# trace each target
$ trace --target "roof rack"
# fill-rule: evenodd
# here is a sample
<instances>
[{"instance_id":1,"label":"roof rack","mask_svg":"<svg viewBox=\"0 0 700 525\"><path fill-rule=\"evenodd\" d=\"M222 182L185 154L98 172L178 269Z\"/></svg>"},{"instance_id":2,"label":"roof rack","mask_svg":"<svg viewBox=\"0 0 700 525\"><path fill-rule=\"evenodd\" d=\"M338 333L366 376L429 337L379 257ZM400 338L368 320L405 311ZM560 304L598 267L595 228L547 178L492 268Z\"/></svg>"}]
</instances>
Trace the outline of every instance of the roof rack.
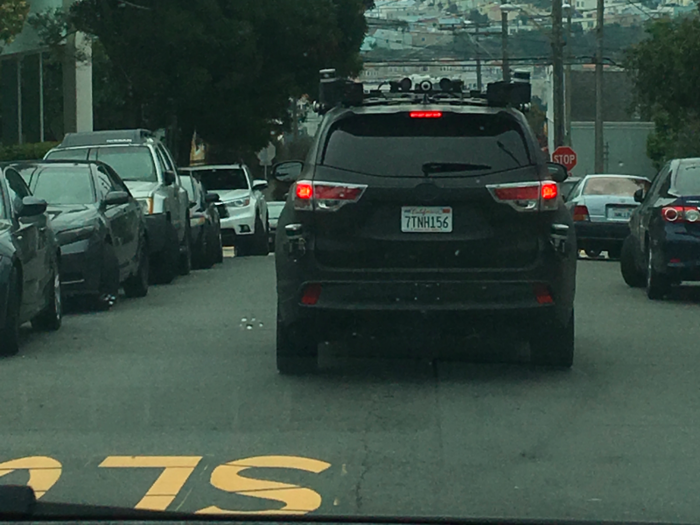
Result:
<instances>
[{"instance_id":1,"label":"roof rack","mask_svg":"<svg viewBox=\"0 0 700 525\"><path fill-rule=\"evenodd\" d=\"M486 92L475 90L466 90L462 80L444 78L435 84L429 80L423 80L414 85L410 78L405 78L399 81L391 81L383 83L376 89L366 90L363 83L337 77L334 69L320 70L321 79L319 100L315 110L322 115L334 107L352 107L382 105L415 104L437 104L470 105L493 107L513 107L526 112L531 101L531 88L529 72L519 73L515 78L515 82L496 82L488 84ZM390 86L388 90L380 89L386 85Z\"/></svg>"},{"instance_id":2,"label":"roof rack","mask_svg":"<svg viewBox=\"0 0 700 525\"><path fill-rule=\"evenodd\" d=\"M155 138L154 132L146 129L133 129L131 130L117 130L71 133L66 134L61 144L63 148L112 144L131 144L142 144Z\"/></svg>"}]
</instances>

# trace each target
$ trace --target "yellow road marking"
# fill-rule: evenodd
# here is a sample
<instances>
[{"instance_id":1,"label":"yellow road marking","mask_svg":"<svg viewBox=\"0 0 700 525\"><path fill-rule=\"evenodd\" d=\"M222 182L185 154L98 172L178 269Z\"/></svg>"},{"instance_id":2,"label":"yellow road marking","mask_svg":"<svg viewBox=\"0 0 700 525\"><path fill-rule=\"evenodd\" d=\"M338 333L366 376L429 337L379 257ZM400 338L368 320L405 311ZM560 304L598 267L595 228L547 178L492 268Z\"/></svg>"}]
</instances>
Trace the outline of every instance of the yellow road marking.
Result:
<instances>
[{"instance_id":1,"label":"yellow road marking","mask_svg":"<svg viewBox=\"0 0 700 525\"><path fill-rule=\"evenodd\" d=\"M17 470L29 470L29 480L27 484L35 491L36 499L40 498L57 482L61 475L62 469L61 463L52 458L44 456L36 456L22 458L5 462L0 464L0 478Z\"/></svg>"}]
</instances>

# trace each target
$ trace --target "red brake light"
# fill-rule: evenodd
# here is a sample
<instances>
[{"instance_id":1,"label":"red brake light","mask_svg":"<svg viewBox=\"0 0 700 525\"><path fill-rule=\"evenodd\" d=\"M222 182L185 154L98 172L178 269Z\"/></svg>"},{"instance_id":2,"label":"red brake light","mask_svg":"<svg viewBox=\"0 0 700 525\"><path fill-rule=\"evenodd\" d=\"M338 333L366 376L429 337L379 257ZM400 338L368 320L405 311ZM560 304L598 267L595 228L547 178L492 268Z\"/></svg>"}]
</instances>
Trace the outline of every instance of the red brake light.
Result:
<instances>
[{"instance_id":1,"label":"red brake light","mask_svg":"<svg viewBox=\"0 0 700 525\"><path fill-rule=\"evenodd\" d=\"M556 199L558 195L558 187L556 183L543 183L541 192L543 200L549 200Z\"/></svg>"},{"instance_id":2,"label":"red brake light","mask_svg":"<svg viewBox=\"0 0 700 525\"><path fill-rule=\"evenodd\" d=\"M539 304L553 304L554 302L551 292L548 286L544 284L537 284L534 288L536 299Z\"/></svg>"},{"instance_id":3,"label":"red brake light","mask_svg":"<svg viewBox=\"0 0 700 525\"><path fill-rule=\"evenodd\" d=\"M527 186L503 187L494 189L494 192L497 198L502 201L522 201L535 200L539 198L539 185L531 185Z\"/></svg>"},{"instance_id":4,"label":"red brake light","mask_svg":"<svg viewBox=\"0 0 700 525\"><path fill-rule=\"evenodd\" d=\"M574 221L589 221L589 212L586 206L582 205L578 205L574 207L573 218Z\"/></svg>"},{"instance_id":5,"label":"red brake light","mask_svg":"<svg viewBox=\"0 0 700 525\"><path fill-rule=\"evenodd\" d=\"M302 304L309 306L316 305L320 297L321 293L321 284L311 284L306 287L303 295L301 300Z\"/></svg>"},{"instance_id":6,"label":"red brake light","mask_svg":"<svg viewBox=\"0 0 700 525\"><path fill-rule=\"evenodd\" d=\"M311 199L313 195L313 187L311 183L305 182L299 182L296 186L296 196L298 199L305 200Z\"/></svg>"},{"instance_id":7,"label":"red brake light","mask_svg":"<svg viewBox=\"0 0 700 525\"><path fill-rule=\"evenodd\" d=\"M356 201L362 194L365 188L354 186L348 186L338 185L340 186L317 184L314 187L316 199L341 200Z\"/></svg>"},{"instance_id":8,"label":"red brake light","mask_svg":"<svg viewBox=\"0 0 700 525\"><path fill-rule=\"evenodd\" d=\"M441 118L444 114L440 111L413 111L409 113L411 118Z\"/></svg>"}]
</instances>

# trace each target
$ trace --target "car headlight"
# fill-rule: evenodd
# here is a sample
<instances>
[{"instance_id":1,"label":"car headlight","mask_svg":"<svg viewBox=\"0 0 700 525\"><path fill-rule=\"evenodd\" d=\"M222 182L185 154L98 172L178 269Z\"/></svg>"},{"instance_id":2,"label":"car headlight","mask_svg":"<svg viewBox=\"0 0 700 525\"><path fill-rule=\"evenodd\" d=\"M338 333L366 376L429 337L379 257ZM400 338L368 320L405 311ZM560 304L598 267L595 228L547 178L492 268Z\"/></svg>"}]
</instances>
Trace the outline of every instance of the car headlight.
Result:
<instances>
[{"instance_id":1,"label":"car headlight","mask_svg":"<svg viewBox=\"0 0 700 525\"><path fill-rule=\"evenodd\" d=\"M245 198L233 200L225 203L227 207L232 207L237 208L249 206L251 201L250 197Z\"/></svg>"},{"instance_id":2,"label":"car headlight","mask_svg":"<svg viewBox=\"0 0 700 525\"><path fill-rule=\"evenodd\" d=\"M88 239L92 236L96 229L92 226L85 226L57 232L56 236L60 244L63 245L71 244L77 242Z\"/></svg>"},{"instance_id":3,"label":"car headlight","mask_svg":"<svg viewBox=\"0 0 700 525\"><path fill-rule=\"evenodd\" d=\"M138 199L138 201L142 208L144 214L147 215L153 214L154 204L154 199L152 198L147 198L143 199Z\"/></svg>"}]
</instances>

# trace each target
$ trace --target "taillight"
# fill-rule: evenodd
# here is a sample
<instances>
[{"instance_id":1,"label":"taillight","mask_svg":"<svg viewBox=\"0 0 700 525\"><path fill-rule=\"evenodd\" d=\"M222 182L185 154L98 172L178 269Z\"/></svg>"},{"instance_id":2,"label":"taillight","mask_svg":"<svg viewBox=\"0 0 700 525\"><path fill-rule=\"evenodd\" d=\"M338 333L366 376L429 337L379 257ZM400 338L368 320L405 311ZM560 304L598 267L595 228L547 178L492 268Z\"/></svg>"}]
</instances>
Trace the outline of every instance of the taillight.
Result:
<instances>
[{"instance_id":1,"label":"taillight","mask_svg":"<svg viewBox=\"0 0 700 525\"><path fill-rule=\"evenodd\" d=\"M295 200L295 209L300 210L331 211L335 211L347 204L358 202L366 190L367 185L348 184L324 182L298 181L294 190Z\"/></svg>"},{"instance_id":2,"label":"taillight","mask_svg":"<svg viewBox=\"0 0 700 525\"><path fill-rule=\"evenodd\" d=\"M322 289L320 284L309 284L305 289L301 300L302 304L309 306L313 306L317 304L321 294Z\"/></svg>"},{"instance_id":3,"label":"taillight","mask_svg":"<svg viewBox=\"0 0 700 525\"><path fill-rule=\"evenodd\" d=\"M578 205L574 207L573 215L573 219L575 222L582 221L586 221L590 220L588 208L584 205Z\"/></svg>"},{"instance_id":4,"label":"taillight","mask_svg":"<svg viewBox=\"0 0 700 525\"><path fill-rule=\"evenodd\" d=\"M411 118L441 118L444 114L440 111L413 111L409 113Z\"/></svg>"},{"instance_id":5,"label":"taillight","mask_svg":"<svg viewBox=\"0 0 700 525\"><path fill-rule=\"evenodd\" d=\"M539 304L554 304L554 300L551 293L549 286L539 283L534 286L534 291L536 299Z\"/></svg>"},{"instance_id":6,"label":"taillight","mask_svg":"<svg viewBox=\"0 0 700 525\"><path fill-rule=\"evenodd\" d=\"M664 220L672 223L679 222L696 223L700 222L700 210L696 207L672 206L662 208L661 213Z\"/></svg>"},{"instance_id":7,"label":"taillight","mask_svg":"<svg viewBox=\"0 0 700 525\"><path fill-rule=\"evenodd\" d=\"M559 192L556 183L550 182L529 182L525 183L487 185L488 190L497 201L508 204L518 211L540 211L557 209Z\"/></svg>"}]
</instances>

